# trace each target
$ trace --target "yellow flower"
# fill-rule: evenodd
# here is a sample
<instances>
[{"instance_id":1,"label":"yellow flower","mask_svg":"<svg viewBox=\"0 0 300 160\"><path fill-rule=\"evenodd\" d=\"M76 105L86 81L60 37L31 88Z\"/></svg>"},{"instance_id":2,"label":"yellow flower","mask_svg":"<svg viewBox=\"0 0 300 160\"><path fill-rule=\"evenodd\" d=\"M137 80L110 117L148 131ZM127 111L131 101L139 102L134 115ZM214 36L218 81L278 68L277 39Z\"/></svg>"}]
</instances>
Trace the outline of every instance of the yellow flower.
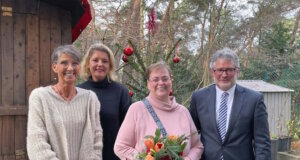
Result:
<instances>
[{"instance_id":1,"label":"yellow flower","mask_svg":"<svg viewBox=\"0 0 300 160\"><path fill-rule=\"evenodd\" d=\"M178 136L172 135L168 136L167 137L168 140L174 140L172 141L177 140Z\"/></svg>"},{"instance_id":2,"label":"yellow flower","mask_svg":"<svg viewBox=\"0 0 300 160\"><path fill-rule=\"evenodd\" d=\"M145 160L155 160L154 156L153 158L149 153L145 158Z\"/></svg>"}]
</instances>

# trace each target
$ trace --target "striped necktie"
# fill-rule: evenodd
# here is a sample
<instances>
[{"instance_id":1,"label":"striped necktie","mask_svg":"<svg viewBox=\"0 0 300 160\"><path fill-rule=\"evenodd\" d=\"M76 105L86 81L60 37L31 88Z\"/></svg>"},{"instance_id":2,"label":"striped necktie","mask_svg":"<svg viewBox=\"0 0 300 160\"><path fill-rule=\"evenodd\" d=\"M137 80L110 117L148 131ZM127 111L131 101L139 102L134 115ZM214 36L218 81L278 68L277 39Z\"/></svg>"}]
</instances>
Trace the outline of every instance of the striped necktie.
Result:
<instances>
[{"instance_id":1,"label":"striped necktie","mask_svg":"<svg viewBox=\"0 0 300 160\"><path fill-rule=\"evenodd\" d=\"M219 109L219 114L217 124L218 130L222 140L223 143L224 141L224 140L226 133L227 116L227 103L228 95L230 95L226 92L224 92L221 96L221 101Z\"/></svg>"}]
</instances>

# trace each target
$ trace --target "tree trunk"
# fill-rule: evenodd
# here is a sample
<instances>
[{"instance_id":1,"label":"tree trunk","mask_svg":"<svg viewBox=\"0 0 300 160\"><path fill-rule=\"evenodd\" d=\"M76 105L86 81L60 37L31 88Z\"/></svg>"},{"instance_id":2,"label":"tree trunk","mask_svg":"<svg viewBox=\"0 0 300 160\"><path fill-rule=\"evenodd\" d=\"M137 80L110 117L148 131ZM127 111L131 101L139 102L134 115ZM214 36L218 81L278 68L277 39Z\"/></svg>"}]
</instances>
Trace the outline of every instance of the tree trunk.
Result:
<instances>
[{"instance_id":1,"label":"tree trunk","mask_svg":"<svg viewBox=\"0 0 300 160\"><path fill-rule=\"evenodd\" d=\"M140 4L142 0L134 0L132 1L131 2L131 9L129 10L133 11L130 13L129 11L129 17L126 23L127 25L126 30L127 30L124 41L123 45L125 46L128 42L127 43L128 39L130 39L137 49L137 51L140 51L140 36L140 32L139 27L140 29L140 23L144 23L140 21ZM123 84L129 83L130 79L126 74L123 74L122 78L121 80ZM133 71L129 64L122 69L129 73L135 74L137 73L132 73ZM123 55L121 54L120 56L122 57Z\"/></svg>"},{"instance_id":2,"label":"tree trunk","mask_svg":"<svg viewBox=\"0 0 300 160\"><path fill-rule=\"evenodd\" d=\"M171 50L174 45L174 36L173 27L174 11L174 0L170 0L168 10L168 36L167 43L166 52L167 50L166 54L168 54Z\"/></svg>"},{"instance_id":3,"label":"tree trunk","mask_svg":"<svg viewBox=\"0 0 300 160\"><path fill-rule=\"evenodd\" d=\"M293 45L295 40L296 34L297 32L300 19L300 10L299 10L296 16L295 24L294 25L293 32L291 34L291 40L289 44L289 48L292 48Z\"/></svg>"},{"instance_id":4,"label":"tree trunk","mask_svg":"<svg viewBox=\"0 0 300 160\"><path fill-rule=\"evenodd\" d=\"M212 6L210 14L210 21L209 36L209 40L207 44L206 43L207 47L205 54L205 58L203 66L204 71L203 74L203 86L207 86L208 85L212 82L210 76L210 70L209 66L210 60L210 56L213 51L212 50L212 46L214 45L215 41L215 37L216 29L219 24L219 22L224 3L224 0L222 0L219 8L218 10L216 4L212 4ZM215 15L216 14L218 15Z\"/></svg>"}]
</instances>

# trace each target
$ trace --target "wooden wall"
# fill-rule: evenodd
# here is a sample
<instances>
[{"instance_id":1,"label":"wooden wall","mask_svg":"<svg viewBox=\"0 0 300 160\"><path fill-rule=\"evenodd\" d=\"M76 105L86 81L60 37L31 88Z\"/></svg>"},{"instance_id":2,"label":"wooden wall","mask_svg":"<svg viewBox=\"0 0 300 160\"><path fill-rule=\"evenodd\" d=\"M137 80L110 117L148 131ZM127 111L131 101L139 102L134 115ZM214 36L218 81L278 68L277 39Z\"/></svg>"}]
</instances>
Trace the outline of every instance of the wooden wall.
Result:
<instances>
[{"instance_id":1,"label":"wooden wall","mask_svg":"<svg viewBox=\"0 0 300 160\"><path fill-rule=\"evenodd\" d=\"M53 83L55 77L50 67L50 57L54 48L61 44L70 44L72 39L71 30L71 16L70 12L62 10L54 6L49 5L39 0L0 0L1 11L0 22L0 33L1 37L0 46L0 119L0 160L4 160L27 159L26 152L26 133L27 115L28 109L27 104L28 96L33 89L39 86L45 86Z\"/></svg>"}]
</instances>

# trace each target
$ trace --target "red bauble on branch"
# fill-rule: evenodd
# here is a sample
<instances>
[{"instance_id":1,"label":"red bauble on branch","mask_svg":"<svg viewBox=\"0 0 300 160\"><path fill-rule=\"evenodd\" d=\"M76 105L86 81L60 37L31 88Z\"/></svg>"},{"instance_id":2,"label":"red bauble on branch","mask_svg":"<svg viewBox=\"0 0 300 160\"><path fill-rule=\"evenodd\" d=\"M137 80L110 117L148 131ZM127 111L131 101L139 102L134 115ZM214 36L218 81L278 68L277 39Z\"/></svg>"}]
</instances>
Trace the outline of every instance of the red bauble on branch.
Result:
<instances>
[{"instance_id":1,"label":"red bauble on branch","mask_svg":"<svg viewBox=\"0 0 300 160\"><path fill-rule=\"evenodd\" d=\"M128 45L124 48L124 50L123 51L126 56L131 56L133 53L133 48Z\"/></svg>"},{"instance_id":2,"label":"red bauble on branch","mask_svg":"<svg viewBox=\"0 0 300 160\"><path fill-rule=\"evenodd\" d=\"M123 55L122 59L126 64L128 61L127 56L125 55Z\"/></svg>"},{"instance_id":3,"label":"red bauble on branch","mask_svg":"<svg viewBox=\"0 0 300 160\"><path fill-rule=\"evenodd\" d=\"M129 90L129 94L132 98L134 93L131 91L131 90Z\"/></svg>"},{"instance_id":4,"label":"red bauble on branch","mask_svg":"<svg viewBox=\"0 0 300 160\"><path fill-rule=\"evenodd\" d=\"M174 63L178 63L180 60L180 58L178 56L178 44L176 44L175 51L175 57L174 55L173 61Z\"/></svg>"},{"instance_id":5,"label":"red bauble on branch","mask_svg":"<svg viewBox=\"0 0 300 160\"><path fill-rule=\"evenodd\" d=\"M174 64L175 63L177 63L181 60L180 59L176 54L173 59Z\"/></svg>"},{"instance_id":6,"label":"red bauble on branch","mask_svg":"<svg viewBox=\"0 0 300 160\"><path fill-rule=\"evenodd\" d=\"M169 96L172 96L173 95L173 91L171 90L170 89Z\"/></svg>"}]
</instances>

